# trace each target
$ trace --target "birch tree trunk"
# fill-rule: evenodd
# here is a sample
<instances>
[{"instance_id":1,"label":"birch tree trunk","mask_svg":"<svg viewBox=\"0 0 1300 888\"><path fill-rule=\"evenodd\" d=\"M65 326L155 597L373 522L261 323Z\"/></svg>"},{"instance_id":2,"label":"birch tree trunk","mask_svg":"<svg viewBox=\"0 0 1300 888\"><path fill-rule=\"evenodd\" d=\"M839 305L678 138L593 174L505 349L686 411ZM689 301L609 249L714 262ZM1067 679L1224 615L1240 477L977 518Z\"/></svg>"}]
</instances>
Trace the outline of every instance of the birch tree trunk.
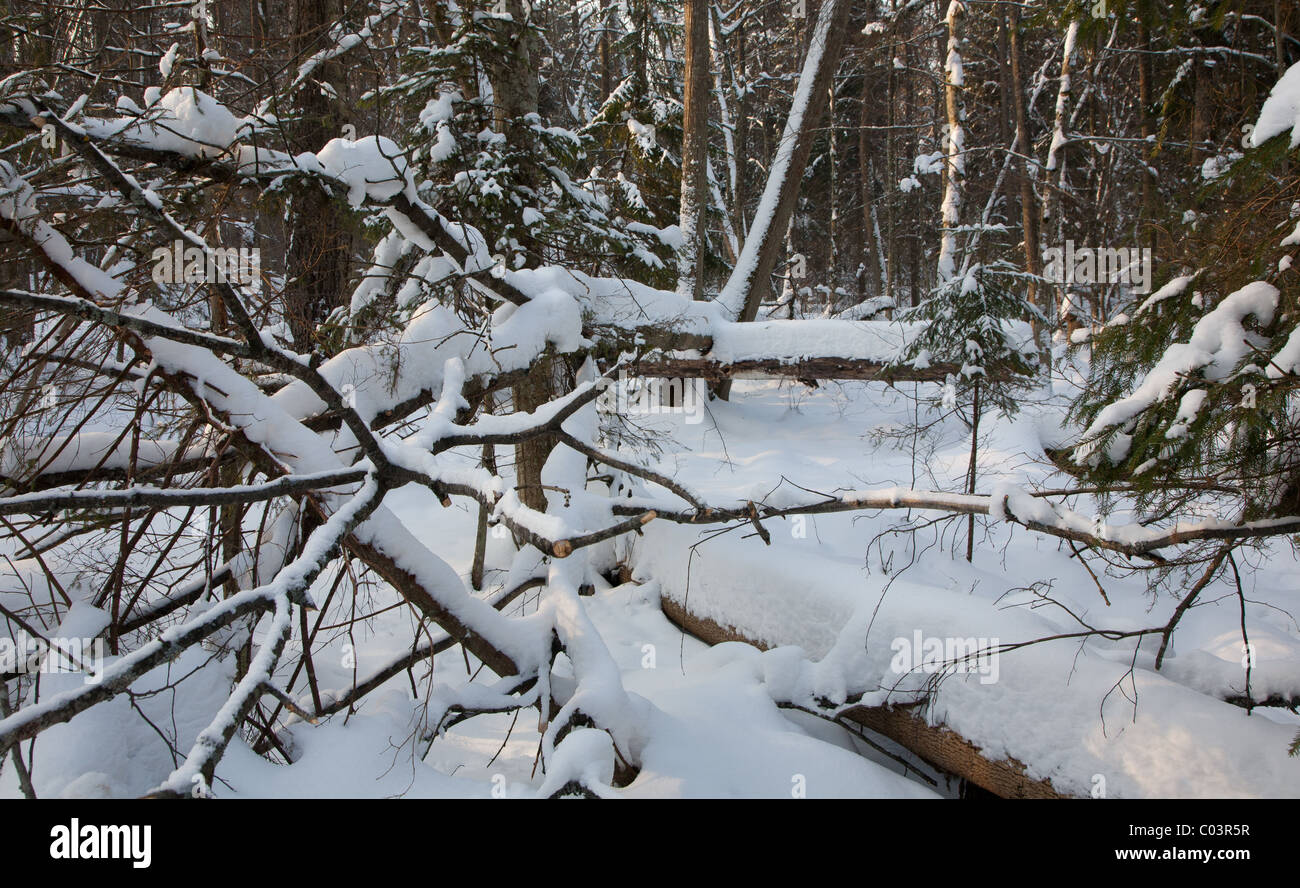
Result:
<instances>
[{"instance_id":1,"label":"birch tree trunk","mask_svg":"<svg viewBox=\"0 0 1300 888\"><path fill-rule=\"evenodd\" d=\"M960 53L961 31L961 17L965 5L959 0L950 0L946 16L946 23L948 35L944 82L944 96L947 125L944 165L944 191L941 211L942 231L937 270L939 287L944 287L954 279L956 272L957 230L959 223L965 165L965 135L963 125L964 110L962 106L961 91L964 86L964 72Z\"/></svg>"},{"instance_id":2,"label":"birch tree trunk","mask_svg":"<svg viewBox=\"0 0 1300 888\"><path fill-rule=\"evenodd\" d=\"M1050 186L1044 204L1043 233L1048 232L1054 223L1056 229L1056 241L1060 246L1064 235L1061 200L1065 184L1065 174L1063 152L1066 139L1066 113L1071 92L1071 64L1079 27L1078 20L1073 20L1068 26L1063 45L1060 78L1054 115L1053 134L1045 167L1049 178L1055 173L1056 182ZM1062 283L1058 323L1066 328L1067 335L1079 327L1079 322L1071 300L1069 279Z\"/></svg>"}]
</instances>

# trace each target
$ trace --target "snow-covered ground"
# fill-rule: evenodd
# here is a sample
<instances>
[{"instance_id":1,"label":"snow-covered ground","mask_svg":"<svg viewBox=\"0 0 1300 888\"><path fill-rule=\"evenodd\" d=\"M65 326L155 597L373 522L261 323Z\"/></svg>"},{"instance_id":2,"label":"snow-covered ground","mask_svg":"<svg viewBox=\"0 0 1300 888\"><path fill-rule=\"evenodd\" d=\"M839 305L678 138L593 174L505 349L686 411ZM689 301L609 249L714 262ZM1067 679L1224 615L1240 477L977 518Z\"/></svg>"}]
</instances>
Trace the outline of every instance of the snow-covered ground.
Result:
<instances>
[{"instance_id":1,"label":"snow-covered ground","mask_svg":"<svg viewBox=\"0 0 1300 888\"><path fill-rule=\"evenodd\" d=\"M631 797L771 796L950 797L957 787L905 768L840 728L774 703L863 694L864 703L911 699L934 675L897 666L903 641L962 639L1004 645L1092 627L1124 631L1164 624L1178 601L1167 590L1152 598L1139 576L1110 576L1090 559L1110 604L1067 545L1009 525L977 520L974 562L964 561L966 519L889 510L767 522L770 547L747 524L729 532L657 521L594 557L627 562L636 580L583 598L634 698L648 702L641 773L620 795ZM1300 796L1300 762L1285 753L1299 720L1275 709L1247 712L1218 698L1244 691L1243 649L1236 587L1220 583L1206 590L1181 623L1161 672L1153 670L1157 641L1058 640L1009 651L941 681L926 716L959 732L991 758L1014 757L1065 794L1123 796ZM700 423L683 414L632 417L660 446L657 456L631 450L712 503L776 502L796 486L823 492L894 485L956 491L965 473L970 438L952 417L913 437L906 429L933 418L909 396L925 387L856 383L809 389L786 383L738 382L732 403L710 403ZM366 697L356 713L292 727L294 765L273 765L236 740L218 768L215 793L229 797L311 796L526 797L558 788L539 768L537 710L469 719L427 744L421 703L432 682L458 682L478 668L455 648L413 668ZM230 667L203 670L175 694L168 683L202 664L203 654L195 650L140 685L158 692L118 698L41 735L33 777L39 796L126 796L148 791L177 764L163 737L183 752L207 721ZM1300 569L1289 548L1278 546L1244 573L1254 697L1300 689L1300 625L1296 623ZM415 633L409 610L382 584L354 604L359 614L375 612L364 635L333 627L351 617L352 602L327 611L313 660L323 693L338 692L403 652ZM1016 418L988 421L980 452L980 491L1004 480L1061 486L1042 450L1059 435L1059 403L1027 404ZM444 510L425 492L408 486L387 501L405 525L467 577L475 513L461 502ZM661 594L775 648L766 652L734 642L711 648L684 636L659 611ZM489 535L489 590L501 588L515 553L510 539ZM533 612L539 604L534 589L510 605L509 612ZM0 795L20 795L12 768L0 775ZM916 533L895 533L911 519ZM316 587L321 601L332 576ZM307 696L301 677L292 693ZM213 684L205 695L191 681ZM569 666L561 656L556 682Z\"/></svg>"},{"instance_id":2,"label":"snow-covered ground","mask_svg":"<svg viewBox=\"0 0 1300 888\"><path fill-rule=\"evenodd\" d=\"M697 546L699 529L657 522L636 545L633 561L637 575L658 580L665 594L768 645L798 645L821 664L813 676L818 693L881 687L864 702L904 699L931 675L897 673L898 639L975 639L983 645L1012 644L1093 627L1124 631L1165 625L1178 601L1166 592L1153 599L1140 577L1110 577L1091 559L1110 603L1064 542L977 519L974 562L964 561L965 517L909 534L878 534L907 522L905 513L819 515L772 526L770 548L745 527ZM1064 793L1087 795L1103 781L1108 796L1295 796L1300 793L1300 762L1285 753L1298 720L1285 711L1256 709L1254 716L1217 698L1242 694L1245 686L1239 600L1229 580L1206 589L1181 622L1160 673L1153 669L1159 638L1148 637L1136 652L1134 640L1059 640L1004 653L981 670L943 680L928 717L955 729L993 758L1014 757ZM676 476L710 499L770 500L783 480L827 492L839 487L911 486L956 490L966 469L969 441L963 425L951 420L914 443L911 436L881 438L907 428L912 401L881 385L834 385L815 392L772 384L750 384L736 405L711 405L710 423L672 425L681 448L663 458ZM1251 695L1292 694L1300 682L1300 586L1294 554L1283 544L1243 573L1252 650ZM1060 406L1029 404L1014 420L991 423L980 456L980 490L1002 480L1067 486L1043 456L1043 442L1056 436ZM937 516L915 514L917 525Z\"/></svg>"}]
</instances>

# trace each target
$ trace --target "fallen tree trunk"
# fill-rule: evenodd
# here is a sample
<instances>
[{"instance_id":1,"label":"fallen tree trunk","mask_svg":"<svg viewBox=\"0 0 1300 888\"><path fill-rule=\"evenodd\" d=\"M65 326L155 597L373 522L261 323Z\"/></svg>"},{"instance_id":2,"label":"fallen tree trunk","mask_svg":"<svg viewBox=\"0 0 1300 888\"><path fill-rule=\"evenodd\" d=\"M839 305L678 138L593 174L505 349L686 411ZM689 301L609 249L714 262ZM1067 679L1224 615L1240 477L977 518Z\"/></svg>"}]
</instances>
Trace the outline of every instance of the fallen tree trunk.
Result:
<instances>
[{"instance_id":1,"label":"fallen tree trunk","mask_svg":"<svg viewBox=\"0 0 1300 888\"><path fill-rule=\"evenodd\" d=\"M906 706L882 706L878 707L857 707L844 712L843 717L892 740L931 765L960 777L1002 798L1066 798L1047 781L1034 780L1026 775L1024 764L1015 759L995 760L985 757L978 748L960 735L944 726L931 726Z\"/></svg>"},{"instance_id":2,"label":"fallen tree trunk","mask_svg":"<svg viewBox=\"0 0 1300 888\"><path fill-rule=\"evenodd\" d=\"M840 713L841 717L893 741L935 768L961 778L1002 798L1067 798L1047 781L1035 780L1027 776L1025 765L1015 759L996 760L988 758L972 743L943 725L932 726L913 711L918 704L900 706L853 707ZM771 646L761 641L748 638L734 627L721 625L712 619L694 614L679 602L665 595L661 599L661 608L666 617L683 632L710 645L731 641L744 642L765 651Z\"/></svg>"},{"instance_id":3,"label":"fallen tree trunk","mask_svg":"<svg viewBox=\"0 0 1300 888\"><path fill-rule=\"evenodd\" d=\"M960 369L955 365L936 365L921 369L906 365L859 359L817 356L791 361L776 359L750 359L728 362L705 358L672 358L639 362L629 366L629 372L648 377L675 378L701 378L711 382L728 379L861 380L895 382L941 382Z\"/></svg>"}]
</instances>

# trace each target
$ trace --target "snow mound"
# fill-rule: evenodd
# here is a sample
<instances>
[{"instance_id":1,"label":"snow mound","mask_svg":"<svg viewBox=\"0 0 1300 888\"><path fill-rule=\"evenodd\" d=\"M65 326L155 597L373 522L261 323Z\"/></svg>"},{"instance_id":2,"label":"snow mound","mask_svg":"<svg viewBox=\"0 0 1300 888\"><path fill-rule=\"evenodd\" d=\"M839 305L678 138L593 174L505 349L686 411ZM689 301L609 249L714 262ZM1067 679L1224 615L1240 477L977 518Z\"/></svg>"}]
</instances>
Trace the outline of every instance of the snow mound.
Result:
<instances>
[{"instance_id":1,"label":"snow mound","mask_svg":"<svg viewBox=\"0 0 1300 888\"><path fill-rule=\"evenodd\" d=\"M349 187L348 200L353 207L359 207L367 197L379 201L388 200L403 192L414 198L414 180L403 151L392 140L382 136L370 136L355 140L339 138L331 140L315 156L324 172L346 183Z\"/></svg>"},{"instance_id":2,"label":"snow mound","mask_svg":"<svg viewBox=\"0 0 1300 888\"><path fill-rule=\"evenodd\" d=\"M152 149L175 152L190 157L209 159L226 154L242 132L252 127L248 118L240 118L210 95L192 87L180 87L158 96L155 89L146 94L147 107L143 111L143 119L133 116L107 121L88 121L84 127L92 134L105 137L118 134Z\"/></svg>"}]
</instances>

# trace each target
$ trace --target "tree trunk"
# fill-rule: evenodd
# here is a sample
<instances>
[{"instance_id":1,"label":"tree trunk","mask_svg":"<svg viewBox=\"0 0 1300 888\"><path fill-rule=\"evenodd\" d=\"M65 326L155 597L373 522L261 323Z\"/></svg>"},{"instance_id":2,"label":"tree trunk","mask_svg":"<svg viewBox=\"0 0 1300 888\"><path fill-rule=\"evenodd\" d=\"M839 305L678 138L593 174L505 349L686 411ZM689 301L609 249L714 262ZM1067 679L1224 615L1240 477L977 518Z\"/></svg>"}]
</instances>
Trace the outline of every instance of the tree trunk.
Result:
<instances>
[{"instance_id":1,"label":"tree trunk","mask_svg":"<svg viewBox=\"0 0 1300 888\"><path fill-rule=\"evenodd\" d=\"M1201 60L1197 60L1193 65L1194 86L1193 113L1190 130L1190 162L1193 167L1199 168L1203 161L1212 151L1207 151L1206 144L1209 138L1209 102L1211 73L1212 69Z\"/></svg>"},{"instance_id":2,"label":"tree trunk","mask_svg":"<svg viewBox=\"0 0 1300 888\"><path fill-rule=\"evenodd\" d=\"M293 197L286 264L285 311L296 349L309 352L317 325L324 321L333 309L343 303L350 272L350 237L345 213L338 208L337 202L318 188L310 187L298 190ZM342 110L338 101L324 95L316 82L328 83L336 91L344 85L340 65L330 61L318 67L311 80L303 85L298 97L301 117L289 128L294 151L319 151L327 141L341 135ZM327 29L336 22L339 11L335 0L294 0L293 47L296 59L301 62L318 50Z\"/></svg>"},{"instance_id":3,"label":"tree trunk","mask_svg":"<svg viewBox=\"0 0 1300 888\"><path fill-rule=\"evenodd\" d=\"M490 66L495 103L494 120L497 130L505 135L508 146L527 146L533 135L523 119L539 109L539 85L535 61L538 56L536 31L526 25L527 17L521 0L508 0L507 8L514 19ZM515 472L520 500L530 508L545 511L546 499L541 484L541 471L554 445L551 436L539 436L515 446ZM533 372L511 389L515 411L533 411L561 393L555 379L557 366L554 358L543 358L534 365ZM506 220L513 231L520 232L517 239L524 252L540 260L540 248L526 236L527 227L522 224L522 208L514 208L516 217ZM528 172L520 177L528 185ZM510 267L514 266L514 257L508 257ZM504 251L506 246L498 242L497 248Z\"/></svg>"},{"instance_id":4,"label":"tree trunk","mask_svg":"<svg viewBox=\"0 0 1300 888\"><path fill-rule=\"evenodd\" d=\"M541 511L546 510L546 500L541 478L542 470L551 451L554 447L554 439L548 435L543 435L515 445L515 472L519 498L528 507ZM515 412L534 411L562 394L561 388L556 379L559 359L554 357L545 357L534 364L530 373L512 388Z\"/></svg>"},{"instance_id":5,"label":"tree trunk","mask_svg":"<svg viewBox=\"0 0 1300 888\"><path fill-rule=\"evenodd\" d=\"M1056 182L1050 185L1044 202L1043 225L1042 232L1046 235L1053 223L1056 227L1055 241L1059 247L1064 245L1064 221L1062 211L1062 195L1066 182L1065 175L1064 148L1066 123L1066 113L1071 93L1071 62L1077 37L1079 25L1076 19L1068 27L1063 46L1059 86L1055 109L1052 139L1045 168L1050 180L1051 174L1056 173ZM1068 279L1061 284L1061 298L1057 321L1070 335L1081 323L1070 301L1070 285Z\"/></svg>"},{"instance_id":6,"label":"tree trunk","mask_svg":"<svg viewBox=\"0 0 1300 888\"><path fill-rule=\"evenodd\" d=\"M483 586L488 528L488 508L485 502L479 506L476 524L475 546L471 569L471 587L476 591L481 591ZM495 444L485 444L482 448L482 466L493 475L497 474L497 466L495 456Z\"/></svg>"},{"instance_id":7,"label":"tree trunk","mask_svg":"<svg viewBox=\"0 0 1300 888\"><path fill-rule=\"evenodd\" d=\"M719 299L742 321L754 321L761 304L770 293L770 278L783 242L782 236L792 215L814 139L816 127L826 107L827 96L837 67L851 3L847 0L825 0L800 78L793 105L768 178L757 214L747 235L741 258Z\"/></svg>"},{"instance_id":8,"label":"tree trunk","mask_svg":"<svg viewBox=\"0 0 1300 888\"><path fill-rule=\"evenodd\" d=\"M1039 210L1035 196L1029 158L1033 149L1028 128L1021 55L1019 7L1014 4L1010 7L1009 42L1011 84L1009 92L1012 101L1016 131L1016 150L1019 155L1019 186L1026 271L1030 276L1027 287L1029 301L1041 309L1045 307L1039 302L1037 278L1041 275L1041 253L1037 221Z\"/></svg>"},{"instance_id":9,"label":"tree trunk","mask_svg":"<svg viewBox=\"0 0 1300 888\"><path fill-rule=\"evenodd\" d=\"M695 300L703 299L703 268L706 210L708 203L707 165L709 73L708 0L687 0L685 10L686 54L685 58L684 127L681 172L680 223L682 235L682 247L679 257L678 291Z\"/></svg>"},{"instance_id":10,"label":"tree trunk","mask_svg":"<svg viewBox=\"0 0 1300 888\"><path fill-rule=\"evenodd\" d=\"M1151 111L1152 93L1152 79L1149 32L1144 21L1140 18L1138 24L1138 40L1141 51L1138 56L1138 96L1143 142L1142 150L1144 169L1141 178L1142 187L1139 229L1146 229L1144 233L1148 238L1148 246L1154 246L1155 231L1152 225L1155 199L1155 180L1151 171L1152 149L1155 132Z\"/></svg>"},{"instance_id":11,"label":"tree trunk","mask_svg":"<svg viewBox=\"0 0 1300 888\"><path fill-rule=\"evenodd\" d=\"M867 135L868 113L868 98L864 80L864 89L859 103L858 152L858 170L862 208L862 224L863 228L861 260L863 268L860 278L862 282L861 299L871 296L868 282L881 280L882 269L877 267L884 259L877 255L878 244L874 236L876 227L873 203L870 155L871 146Z\"/></svg>"},{"instance_id":12,"label":"tree trunk","mask_svg":"<svg viewBox=\"0 0 1300 888\"><path fill-rule=\"evenodd\" d=\"M746 214L746 207L748 196L747 177L749 150L750 108L750 94L747 90L738 100L736 110L735 150L737 161L736 179L733 197L735 212L734 226L739 237L746 238L748 233L748 220ZM746 50L744 20L737 28L738 57L741 67L740 76L745 77L745 54Z\"/></svg>"},{"instance_id":13,"label":"tree trunk","mask_svg":"<svg viewBox=\"0 0 1300 888\"><path fill-rule=\"evenodd\" d=\"M965 151L961 91L964 86L964 74L960 53L961 31L961 16L965 9L960 0L950 0L946 18L948 39L944 81L944 101L948 133L945 147L944 176L944 193L941 212L942 232L937 271L940 287L954 280L956 272L956 230L959 224L964 175Z\"/></svg>"},{"instance_id":14,"label":"tree trunk","mask_svg":"<svg viewBox=\"0 0 1300 888\"><path fill-rule=\"evenodd\" d=\"M815 135L815 128L826 107L826 101L837 67L851 4L848 0L825 0L819 15L783 135L777 149L762 197L739 260L718 301L741 321L750 322L756 318L761 304L770 294L772 272L783 244L780 234L785 232L792 216ZM725 400L730 394L729 381L716 388L717 396Z\"/></svg>"},{"instance_id":15,"label":"tree trunk","mask_svg":"<svg viewBox=\"0 0 1300 888\"><path fill-rule=\"evenodd\" d=\"M1283 10L1283 0L1274 0L1274 45L1276 65L1276 71L1279 79L1285 70L1285 57L1284 44L1286 33L1284 20L1286 16Z\"/></svg>"}]
</instances>

